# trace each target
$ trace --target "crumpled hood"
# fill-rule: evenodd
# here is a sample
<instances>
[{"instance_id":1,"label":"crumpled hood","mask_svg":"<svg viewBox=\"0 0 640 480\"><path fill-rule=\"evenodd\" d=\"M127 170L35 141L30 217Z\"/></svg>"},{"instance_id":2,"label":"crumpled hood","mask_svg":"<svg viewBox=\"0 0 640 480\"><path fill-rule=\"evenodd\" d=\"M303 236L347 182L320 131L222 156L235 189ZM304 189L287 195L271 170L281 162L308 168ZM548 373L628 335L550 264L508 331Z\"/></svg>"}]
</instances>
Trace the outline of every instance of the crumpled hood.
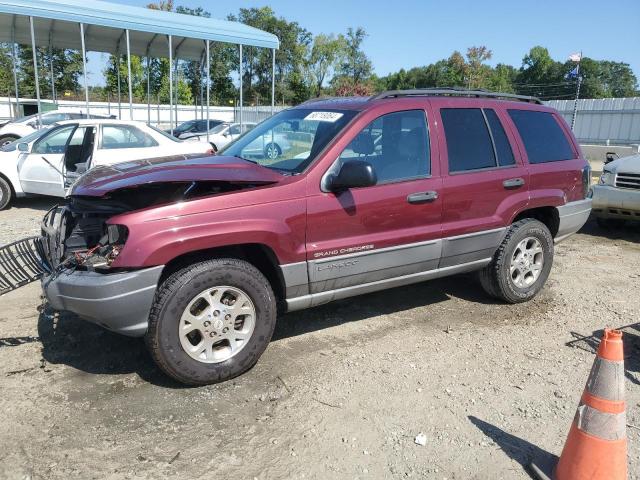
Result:
<instances>
[{"instance_id":1,"label":"crumpled hood","mask_svg":"<svg viewBox=\"0 0 640 480\"><path fill-rule=\"evenodd\" d=\"M72 187L70 194L74 196L85 196L100 197L116 190L155 183L187 182L192 181L219 181L240 184L268 184L278 182L284 178L281 174L262 166L234 157L217 156L197 157L180 155L176 156L126 162L105 166L97 166L79 178Z\"/></svg>"},{"instance_id":2,"label":"crumpled hood","mask_svg":"<svg viewBox=\"0 0 640 480\"><path fill-rule=\"evenodd\" d=\"M604 167L606 170L611 171L615 173L631 173L640 174L640 154L625 157L615 160Z\"/></svg>"}]
</instances>

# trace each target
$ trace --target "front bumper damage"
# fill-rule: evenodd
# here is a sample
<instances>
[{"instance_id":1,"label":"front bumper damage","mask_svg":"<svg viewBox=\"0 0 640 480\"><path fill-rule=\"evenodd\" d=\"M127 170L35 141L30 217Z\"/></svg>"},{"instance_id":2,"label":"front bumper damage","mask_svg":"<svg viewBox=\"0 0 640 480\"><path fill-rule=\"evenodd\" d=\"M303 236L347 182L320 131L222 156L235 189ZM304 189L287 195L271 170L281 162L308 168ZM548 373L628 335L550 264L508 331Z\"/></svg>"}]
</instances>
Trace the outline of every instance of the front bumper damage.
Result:
<instances>
[{"instance_id":1,"label":"front bumper damage","mask_svg":"<svg viewBox=\"0 0 640 480\"><path fill-rule=\"evenodd\" d=\"M41 280L43 293L51 307L56 310L72 312L84 319L115 332L129 336L143 336L147 329L148 318L159 279L164 265L125 271L93 268L88 264L76 261L79 254L82 259L82 249L91 251L96 238L101 237L104 221L109 215L102 212L72 212L65 206L58 206L48 212L42 221L41 256L47 268ZM77 247L84 239L90 239L87 244Z\"/></svg>"},{"instance_id":2,"label":"front bumper damage","mask_svg":"<svg viewBox=\"0 0 640 480\"><path fill-rule=\"evenodd\" d=\"M57 310L73 312L82 318L112 331L129 336L142 336L146 332L149 313L151 308L159 278L164 267L158 266L140 270L108 274L86 271L65 269L57 273L44 275L42 279L43 292L51 307Z\"/></svg>"}]
</instances>

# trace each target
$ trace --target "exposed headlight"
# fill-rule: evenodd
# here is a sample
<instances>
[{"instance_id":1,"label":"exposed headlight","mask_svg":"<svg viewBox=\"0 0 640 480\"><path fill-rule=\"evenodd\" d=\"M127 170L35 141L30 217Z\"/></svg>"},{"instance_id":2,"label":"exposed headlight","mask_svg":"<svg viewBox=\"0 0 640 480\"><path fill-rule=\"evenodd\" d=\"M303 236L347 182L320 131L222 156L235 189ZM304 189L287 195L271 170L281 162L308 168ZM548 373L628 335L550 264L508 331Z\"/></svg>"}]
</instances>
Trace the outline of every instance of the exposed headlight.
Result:
<instances>
[{"instance_id":1,"label":"exposed headlight","mask_svg":"<svg viewBox=\"0 0 640 480\"><path fill-rule=\"evenodd\" d=\"M613 185L614 174L613 173L608 171L604 171L600 177L598 184L601 185Z\"/></svg>"}]
</instances>

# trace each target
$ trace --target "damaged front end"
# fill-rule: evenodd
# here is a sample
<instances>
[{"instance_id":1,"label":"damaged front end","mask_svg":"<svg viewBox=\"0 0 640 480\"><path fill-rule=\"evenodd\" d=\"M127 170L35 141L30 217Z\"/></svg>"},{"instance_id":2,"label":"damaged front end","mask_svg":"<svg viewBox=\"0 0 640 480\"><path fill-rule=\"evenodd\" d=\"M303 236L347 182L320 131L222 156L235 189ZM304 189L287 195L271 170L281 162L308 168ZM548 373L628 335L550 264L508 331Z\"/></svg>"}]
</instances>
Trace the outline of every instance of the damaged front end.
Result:
<instances>
[{"instance_id":1,"label":"damaged front end","mask_svg":"<svg viewBox=\"0 0 640 480\"><path fill-rule=\"evenodd\" d=\"M172 182L133 186L111 192L102 197L78 196L69 196L65 204L54 207L45 216L41 224L44 259L53 271L64 269L85 269L106 273L125 245L129 233L126 226L106 223L110 218L121 214L154 206L192 200L198 198L232 192L257 186L246 183L235 183L219 181L193 181L189 182Z\"/></svg>"}]
</instances>

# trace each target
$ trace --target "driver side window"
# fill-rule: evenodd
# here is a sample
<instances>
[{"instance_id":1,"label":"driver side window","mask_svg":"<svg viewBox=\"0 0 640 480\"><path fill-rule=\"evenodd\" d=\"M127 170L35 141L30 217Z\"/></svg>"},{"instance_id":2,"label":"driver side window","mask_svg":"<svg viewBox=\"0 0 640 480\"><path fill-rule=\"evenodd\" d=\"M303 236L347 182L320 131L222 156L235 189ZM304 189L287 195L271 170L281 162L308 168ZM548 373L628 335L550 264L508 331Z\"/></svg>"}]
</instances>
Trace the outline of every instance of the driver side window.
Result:
<instances>
[{"instance_id":1,"label":"driver side window","mask_svg":"<svg viewBox=\"0 0 640 480\"><path fill-rule=\"evenodd\" d=\"M32 153L41 154L64 154L67 143L70 136L75 128L75 125L70 125L53 131L42 138L35 144Z\"/></svg>"},{"instance_id":2,"label":"driver side window","mask_svg":"<svg viewBox=\"0 0 640 480\"><path fill-rule=\"evenodd\" d=\"M430 176L430 158L429 137L425 113L422 109L406 111L390 113L377 118L363 129L352 141L340 155L338 163L338 169L345 163L356 160L365 161L372 165L376 173L379 184Z\"/></svg>"}]
</instances>

